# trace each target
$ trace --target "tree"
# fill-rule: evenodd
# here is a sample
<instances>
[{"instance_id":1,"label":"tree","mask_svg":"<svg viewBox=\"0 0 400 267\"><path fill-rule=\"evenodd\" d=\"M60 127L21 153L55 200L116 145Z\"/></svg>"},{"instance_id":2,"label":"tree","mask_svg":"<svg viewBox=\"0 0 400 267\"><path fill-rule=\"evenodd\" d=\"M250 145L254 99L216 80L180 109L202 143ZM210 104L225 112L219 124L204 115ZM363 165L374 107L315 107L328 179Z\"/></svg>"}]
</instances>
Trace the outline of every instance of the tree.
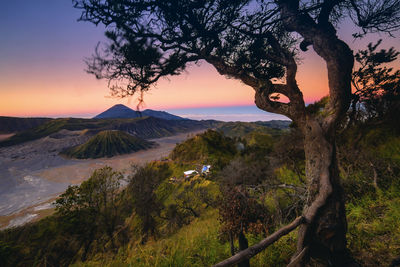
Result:
<instances>
[{"instance_id":1,"label":"tree","mask_svg":"<svg viewBox=\"0 0 400 267\"><path fill-rule=\"evenodd\" d=\"M239 186L221 186L222 193L220 198L218 207L221 225L221 233L228 234L231 248L231 254L235 256L235 250L233 241L234 237L237 237L239 245L239 251L241 251L248 248L248 241L245 235L246 232L258 233L265 232L266 223L269 218L264 206L257 202L257 200L250 196L245 189ZM249 259L243 261L238 263L238 267L246 267L250 266Z\"/></svg>"},{"instance_id":2,"label":"tree","mask_svg":"<svg viewBox=\"0 0 400 267\"><path fill-rule=\"evenodd\" d=\"M392 47L388 50L383 49L377 50L383 40L379 40L376 44L369 43L367 49L358 51L355 57L360 66L353 74L353 78L352 83L355 89L354 96L352 102L352 112L350 115L350 120L361 119L384 119L397 118L399 114L400 92L400 70L393 71L393 69L385 65L396 60L400 53Z\"/></svg>"},{"instance_id":3,"label":"tree","mask_svg":"<svg viewBox=\"0 0 400 267\"><path fill-rule=\"evenodd\" d=\"M100 229L104 229L113 247L114 245L113 235L119 219L118 200L118 193L120 189L120 182L123 177L121 173L115 171L110 167L107 166L94 171L89 179L85 181L79 186L69 186L67 190L56 201L56 210L63 220L63 227L72 234L76 234L81 243L84 248L81 260L85 260L90 247Z\"/></svg>"},{"instance_id":4,"label":"tree","mask_svg":"<svg viewBox=\"0 0 400 267\"><path fill-rule=\"evenodd\" d=\"M354 59L353 53L349 46L336 35L336 27L348 17L361 30L353 36L360 37L372 32L383 32L390 33L400 28L400 0L311 0L307 1L291 0L197 0L73 0L75 7L82 9L81 20L106 25L109 42L103 49L97 48L95 54L88 62L88 71L100 78L108 79L112 93L122 97L146 91L161 78L182 73L187 65L194 62L204 61L214 66L221 75L236 79L253 88L255 92L255 104L262 110L282 114L293 120L303 134L306 163L306 175L308 186L308 199L302 217L280 231L265 244L301 224L298 235L297 251L292 260L291 266L303 266L310 258L316 258L335 266L345 266L354 264L346 248L346 222L343 192L340 183L336 157L335 139L337 126L348 110L351 99L351 82ZM329 82L329 99L323 109L317 112L311 112L306 109L302 93L296 82L298 48L304 51L310 46L326 62ZM289 99L289 103L280 102L276 94L284 95Z\"/></svg>"},{"instance_id":5,"label":"tree","mask_svg":"<svg viewBox=\"0 0 400 267\"><path fill-rule=\"evenodd\" d=\"M160 164L149 164L143 167L132 166L132 173L129 177L128 189L133 199L133 205L136 215L140 218L141 224L142 243L145 243L150 236L154 236L156 233L156 229L157 223L156 219L160 214L162 208L162 204L157 196L156 191L161 182L167 178L171 173L167 164L162 163Z\"/></svg>"}]
</instances>

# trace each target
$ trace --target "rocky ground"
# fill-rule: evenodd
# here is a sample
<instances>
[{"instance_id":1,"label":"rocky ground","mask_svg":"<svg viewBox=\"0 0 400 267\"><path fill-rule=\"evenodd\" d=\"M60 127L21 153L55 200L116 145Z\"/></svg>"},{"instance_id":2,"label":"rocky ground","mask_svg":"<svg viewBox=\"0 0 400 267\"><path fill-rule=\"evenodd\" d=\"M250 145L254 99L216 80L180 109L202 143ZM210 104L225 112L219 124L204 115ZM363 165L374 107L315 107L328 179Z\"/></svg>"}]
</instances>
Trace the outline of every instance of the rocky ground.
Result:
<instances>
[{"instance_id":1,"label":"rocky ground","mask_svg":"<svg viewBox=\"0 0 400 267\"><path fill-rule=\"evenodd\" d=\"M90 137L78 131L71 131L63 130L58 133L38 140L10 147L0 148L0 228L16 226L46 215L51 207L50 203L71 184L78 184L89 177L93 170L108 165L120 171L126 172L132 164L141 164L167 156L177 143L181 142L200 131L180 134L175 136L152 139L160 145L151 149L130 154L109 158L79 160L66 158L58 155L63 149L86 142Z\"/></svg>"}]
</instances>

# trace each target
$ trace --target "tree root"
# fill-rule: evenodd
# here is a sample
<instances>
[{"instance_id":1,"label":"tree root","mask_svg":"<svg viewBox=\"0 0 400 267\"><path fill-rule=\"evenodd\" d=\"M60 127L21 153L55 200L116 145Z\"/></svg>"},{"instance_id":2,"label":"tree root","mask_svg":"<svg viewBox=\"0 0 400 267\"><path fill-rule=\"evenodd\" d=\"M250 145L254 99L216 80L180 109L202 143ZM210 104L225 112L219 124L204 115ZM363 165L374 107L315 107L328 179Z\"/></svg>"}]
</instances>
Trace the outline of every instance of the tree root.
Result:
<instances>
[{"instance_id":1,"label":"tree root","mask_svg":"<svg viewBox=\"0 0 400 267\"><path fill-rule=\"evenodd\" d=\"M291 261L287 266L288 267L294 267L299 265L297 264L299 264L303 261L305 256L308 251L308 247L304 247L302 251L294 257Z\"/></svg>"}]
</instances>

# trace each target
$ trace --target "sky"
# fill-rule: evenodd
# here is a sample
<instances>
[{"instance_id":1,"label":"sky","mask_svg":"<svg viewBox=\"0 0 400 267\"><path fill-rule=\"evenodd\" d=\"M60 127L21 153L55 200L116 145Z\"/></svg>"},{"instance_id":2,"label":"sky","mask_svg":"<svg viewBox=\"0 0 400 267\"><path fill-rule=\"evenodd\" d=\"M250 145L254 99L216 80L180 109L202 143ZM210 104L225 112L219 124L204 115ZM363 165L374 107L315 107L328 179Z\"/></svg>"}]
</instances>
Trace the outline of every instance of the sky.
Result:
<instances>
[{"instance_id":1,"label":"sky","mask_svg":"<svg viewBox=\"0 0 400 267\"><path fill-rule=\"evenodd\" d=\"M73 8L70 0L2 0L0 11L0 116L43 117L91 117L118 103L124 104L132 108L136 108L137 102L136 97L121 99L110 97L106 81L96 80L94 76L86 73L84 59L92 54L97 43L104 40L104 29L87 22L78 22L80 11ZM168 111L175 114L190 118L252 121L256 120L285 119L285 117L264 112L257 109L254 104L254 91L236 80L228 79L218 74L212 66L203 63L189 67L185 74L162 80L145 96L145 108ZM299 67L298 82L307 103L313 102L328 94L325 63L311 50L301 54L302 62ZM362 40L353 40L351 34L354 29L345 24L339 29L339 35L354 49L365 47L368 42L383 38L385 47L393 46L400 48L399 38L374 35Z\"/></svg>"}]
</instances>

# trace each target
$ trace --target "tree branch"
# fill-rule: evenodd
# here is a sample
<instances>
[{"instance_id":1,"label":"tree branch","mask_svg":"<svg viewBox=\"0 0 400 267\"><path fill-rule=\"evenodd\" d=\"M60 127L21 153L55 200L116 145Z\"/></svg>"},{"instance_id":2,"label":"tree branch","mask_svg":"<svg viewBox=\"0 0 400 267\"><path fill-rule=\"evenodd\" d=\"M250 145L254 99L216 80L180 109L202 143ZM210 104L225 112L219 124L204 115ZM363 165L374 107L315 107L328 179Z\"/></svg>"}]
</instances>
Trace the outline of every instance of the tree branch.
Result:
<instances>
[{"instance_id":1,"label":"tree branch","mask_svg":"<svg viewBox=\"0 0 400 267\"><path fill-rule=\"evenodd\" d=\"M244 260L249 259L253 257L277 241L283 236L288 234L295 229L304 222L303 217L297 217L293 222L286 226L281 228L269 236L258 243L244 250L225 260L214 265L213 267L221 267L232 266L241 262Z\"/></svg>"},{"instance_id":2,"label":"tree branch","mask_svg":"<svg viewBox=\"0 0 400 267\"><path fill-rule=\"evenodd\" d=\"M318 18L318 23L322 25L328 24L329 23L330 25L329 18L330 16L336 5L337 5L344 0L325 0L322 5Z\"/></svg>"},{"instance_id":3,"label":"tree branch","mask_svg":"<svg viewBox=\"0 0 400 267\"><path fill-rule=\"evenodd\" d=\"M219 73L219 74L229 76L242 81L242 82L251 87L254 88L259 86L259 80L245 73L245 71L241 68L229 65L222 60L215 56L209 55L204 54L206 53L202 53L202 57L209 63L214 66Z\"/></svg>"},{"instance_id":4,"label":"tree branch","mask_svg":"<svg viewBox=\"0 0 400 267\"><path fill-rule=\"evenodd\" d=\"M338 38L331 23L328 21L328 25L318 25L309 14L300 13L298 5L293 4L293 1L285 0L280 0L279 4L281 8L281 13L285 18L284 23L287 29L299 33L308 43L312 44L315 51L327 64L330 98L325 114L330 115L322 118L325 130L332 130L336 124L346 112L350 103L351 95L351 76L354 60L352 51L347 44ZM328 8L332 9L333 7Z\"/></svg>"},{"instance_id":5,"label":"tree branch","mask_svg":"<svg viewBox=\"0 0 400 267\"><path fill-rule=\"evenodd\" d=\"M281 114L287 116L298 124L301 125L305 118L305 107L301 92L297 96L296 93L293 97L293 91L288 85L280 84L274 84L269 80L263 83L263 86L259 86L254 88L256 92L255 97L255 103L257 107L265 111L270 112ZM284 103L276 101L272 101L269 96L274 93L281 93L289 97L291 103Z\"/></svg>"}]
</instances>

